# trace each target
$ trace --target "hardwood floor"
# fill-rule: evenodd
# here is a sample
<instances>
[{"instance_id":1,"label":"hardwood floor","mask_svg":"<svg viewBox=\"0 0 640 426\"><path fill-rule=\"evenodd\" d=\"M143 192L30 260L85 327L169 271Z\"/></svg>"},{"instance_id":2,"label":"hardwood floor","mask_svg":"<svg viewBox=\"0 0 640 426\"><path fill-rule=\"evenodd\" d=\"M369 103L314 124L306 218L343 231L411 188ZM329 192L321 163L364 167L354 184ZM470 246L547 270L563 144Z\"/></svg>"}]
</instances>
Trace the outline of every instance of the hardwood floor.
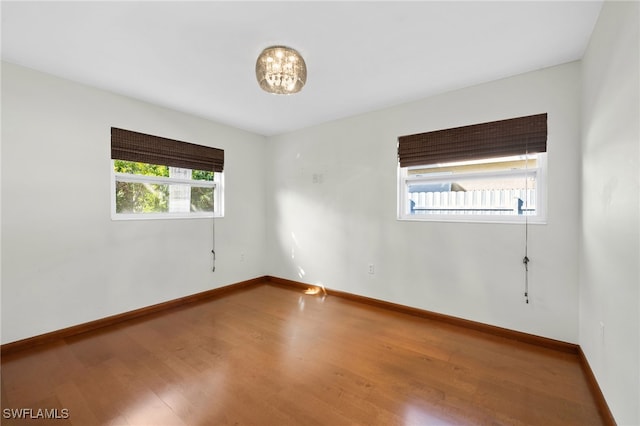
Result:
<instances>
[{"instance_id":1,"label":"hardwood floor","mask_svg":"<svg viewBox=\"0 0 640 426\"><path fill-rule=\"evenodd\" d=\"M2 357L2 424L111 425L443 425L603 425L583 371L578 356L330 296L306 295L297 290L267 284L250 287L218 298L154 314ZM53 413L62 418L68 409L68 419L6 419L7 409L31 408L34 417L39 409L59 409Z\"/></svg>"}]
</instances>

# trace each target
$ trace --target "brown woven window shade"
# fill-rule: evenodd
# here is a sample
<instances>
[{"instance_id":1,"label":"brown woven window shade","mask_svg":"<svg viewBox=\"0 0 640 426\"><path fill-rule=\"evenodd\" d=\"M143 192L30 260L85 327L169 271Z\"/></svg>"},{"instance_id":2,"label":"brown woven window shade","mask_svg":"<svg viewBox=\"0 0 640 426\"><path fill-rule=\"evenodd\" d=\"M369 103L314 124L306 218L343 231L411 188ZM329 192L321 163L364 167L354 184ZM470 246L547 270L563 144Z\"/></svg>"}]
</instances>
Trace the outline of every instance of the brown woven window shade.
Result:
<instances>
[{"instance_id":1,"label":"brown woven window shade","mask_svg":"<svg viewBox=\"0 0 640 426\"><path fill-rule=\"evenodd\" d=\"M224 150L160 137L112 127L111 132L111 158L120 160L131 161L209 171L222 172L224 167Z\"/></svg>"},{"instance_id":2,"label":"brown woven window shade","mask_svg":"<svg viewBox=\"0 0 640 426\"><path fill-rule=\"evenodd\" d=\"M485 123L398 137L398 156L401 167L417 166L458 161L475 160L496 157L546 152L547 132L547 113Z\"/></svg>"}]
</instances>

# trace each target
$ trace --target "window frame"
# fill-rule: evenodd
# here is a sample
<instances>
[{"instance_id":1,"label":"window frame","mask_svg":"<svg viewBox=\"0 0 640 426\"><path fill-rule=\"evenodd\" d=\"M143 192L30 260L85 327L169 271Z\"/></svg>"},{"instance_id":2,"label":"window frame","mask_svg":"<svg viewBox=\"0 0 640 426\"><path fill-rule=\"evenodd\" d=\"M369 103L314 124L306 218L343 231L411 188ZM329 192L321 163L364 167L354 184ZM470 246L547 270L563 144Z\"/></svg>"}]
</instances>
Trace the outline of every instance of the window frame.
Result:
<instances>
[{"instance_id":1,"label":"window frame","mask_svg":"<svg viewBox=\"0 0 640 426\"><path fill-rule=\"evenodd\" d=\"M535 175L536 183L536 215L502 215L480 214L434 214L418 215L410 213L408 185L418 183L426 183L451 182L451 174L437 173L439 167L448 166L452 163L443 164L438 167L432 167L434 171L431 176L420 175L412 176L408 173L410 169L423 169L428 166L415 166L401 167L399 162L397 168L397 219L403 221L483 223L522 223L547 224L547 152L537 153L537 167L511 170L489 170L485 172L463 172L455 174L455 181L462 181L475 178L510 177L523 177Z\"/></svg>"},{"instance_id":2,"label":"window frame","mask_svg":"<svg viewBox=\"0 0 640 426\"><path fill-rule=\"evenodd\" d=\"M188 179L121 173L115 171L115 159L111 159L110 163L111 175L111 220L147 220L170 219L188 219L211 218L220 218L224 217L224 172L214 172L214 181ZM116 208L116 188L117 182L147 183L154 184L164 184L169 185L176 184L193 186L198 187L208 187L213 188L214 194L214 212L191 212L125 213L117 213Z\"/></svg>"}]
</instances>

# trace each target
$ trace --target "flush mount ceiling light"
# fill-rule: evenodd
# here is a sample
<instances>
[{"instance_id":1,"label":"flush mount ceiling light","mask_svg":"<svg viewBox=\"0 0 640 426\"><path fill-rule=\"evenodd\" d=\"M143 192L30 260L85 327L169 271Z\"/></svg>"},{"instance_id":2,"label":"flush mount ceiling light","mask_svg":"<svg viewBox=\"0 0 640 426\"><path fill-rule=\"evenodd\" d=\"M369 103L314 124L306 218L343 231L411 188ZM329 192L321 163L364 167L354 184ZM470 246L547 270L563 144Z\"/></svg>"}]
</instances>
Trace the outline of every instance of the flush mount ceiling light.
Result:
<instances>
[{"instance_id":1,"label":"flush mount ceiling light","mask_svg":"<svg viewBox=\"0 0 640 426\"><path fill-rule=\"evenodd\" d=\"M299 92L306 82L307 73L305 61L297 51L291 48L283 46L271 46L263 50L256 62L256 77L259 84L262 89L270 93L279 94L291 94Z\"/></svg>"}]
</instances>

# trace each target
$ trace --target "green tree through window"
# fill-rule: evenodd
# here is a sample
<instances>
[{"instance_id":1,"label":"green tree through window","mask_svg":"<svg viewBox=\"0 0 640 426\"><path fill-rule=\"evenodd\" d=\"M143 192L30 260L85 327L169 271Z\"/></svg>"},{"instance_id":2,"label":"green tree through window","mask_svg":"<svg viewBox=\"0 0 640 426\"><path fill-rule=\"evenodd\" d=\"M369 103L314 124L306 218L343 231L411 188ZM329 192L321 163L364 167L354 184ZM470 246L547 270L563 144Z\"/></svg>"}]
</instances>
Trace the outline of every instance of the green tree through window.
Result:
<instances>
[{"instance_id":1,"label":"green tree through window","mask_svg":"<svg viewBox=\"0 0 640 426\"><path fill-rule=\"evenodd\" d=\"M132 182L116 180L116 213L165 213L175 211L175 207L171 208L171 202L172 198L171 191L172 184L167 183L143 182ZM167 166L120 160L114 160L114 172L123 174L167 178L172 178L172 168ZM190 212L214 212L214 189L209 186L185 185L176 184L172 187L187 187L188 208ZM191 170L191 180L214 182L214 171ZM183 172L189 169L174 169L182 174L181 179L185 178Z\"/></svg>"}]
</instances>

